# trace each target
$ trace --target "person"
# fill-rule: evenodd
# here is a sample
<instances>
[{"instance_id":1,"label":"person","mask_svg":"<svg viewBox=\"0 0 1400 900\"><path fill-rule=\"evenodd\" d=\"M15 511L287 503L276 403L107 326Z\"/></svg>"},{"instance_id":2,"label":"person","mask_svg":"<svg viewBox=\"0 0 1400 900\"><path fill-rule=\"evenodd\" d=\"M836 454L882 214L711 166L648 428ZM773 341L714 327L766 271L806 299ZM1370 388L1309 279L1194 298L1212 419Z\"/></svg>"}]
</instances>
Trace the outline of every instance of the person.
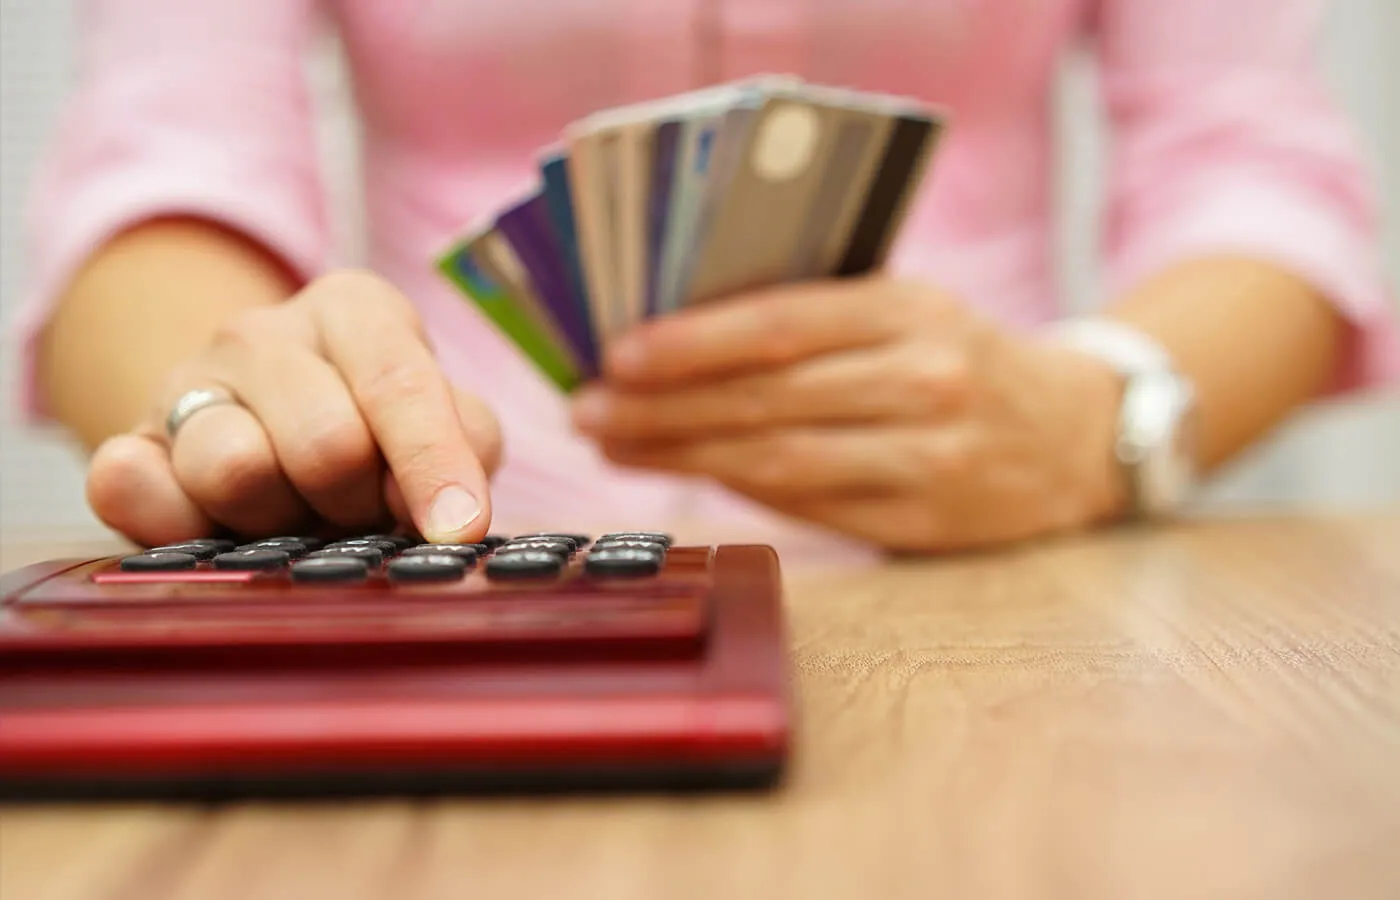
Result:
<instances>
[{"instance_id":1,"label":"person","mask_svg":"<svg viewBox=\"0 0 1400 900\"><path fill-rule=\"evenodd\" d=\"M32 197L32 284L22 322L31 417L63 423L92 454L86 488L96 516L147 546L225 530L245 534L366 531L399 521L433 541L468 541L513 522L557 528L601 519L651 529L722 520L742 534L816 534L842 545L921 553L987 548L1173 510L1190 487L1310 402L1390 382L1400 353L1376 250L1375 196L1352 130L1324 87L1313 53L1326 8L1317 0L960 2L538 2L334 3L330 19L345 49L362 131L367 258L353 267L336 256L304 63L321 21L312 0L91 0L81 15L80 76ZM640 326L611 345L604 376L574 397L561 396L433 271L433 258L467 224L530 177L536 154L566 123L596 110L765 72L790 72L810 81L919 97L949 110L952 122L887 270L865 277L757 289ZM1103 296L1089 320L1103 326L1092 343L1056 326L1068 304L1054 289L1050 88L1059 59L1083 43L1094 51L1111 154L1104 180Z\"/></svg>"}]
</instances>

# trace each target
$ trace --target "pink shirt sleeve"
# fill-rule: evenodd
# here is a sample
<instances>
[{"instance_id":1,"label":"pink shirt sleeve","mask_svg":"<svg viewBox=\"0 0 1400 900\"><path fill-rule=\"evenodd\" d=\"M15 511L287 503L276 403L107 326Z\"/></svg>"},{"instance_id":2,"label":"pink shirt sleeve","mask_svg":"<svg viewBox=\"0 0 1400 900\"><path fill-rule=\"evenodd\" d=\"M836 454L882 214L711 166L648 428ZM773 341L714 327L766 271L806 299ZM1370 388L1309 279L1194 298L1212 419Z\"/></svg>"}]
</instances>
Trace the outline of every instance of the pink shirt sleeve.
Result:
<instances>
[{"instance_id":1,"label":"pink shirt sleeve","mask_svg":"<svg viewBox=\"0 0 1400 900\"><path fill-rule=\"evenodd\" d=\"M1324 86L1315 52L1327 5L1319 0L1099 0L1096 25L1103 96L1113 141L1105 237L1111 289L1115 294L1170 263L1195 255L1233 251L1270 261L1309 280L1333 302L1349 324L1349 348L1333 390L1374 386L1400 377L1400 350L1393 297L1387 291L1378 249L1379 222L1371 176L1351 129Z\"/></svg>"},{"instance_id":2,"label":"pink shirt sleeve","mask_svg":"<svg viewBox=\"0 0 1400 900\"><path fill-rule=\"evenodd\" d=\"M15 326L21 354L19 410L33 421L48 418L32 381L35 340L55 301L84 261L116 233L147 218L169 214L196 215L216 221L259 241L297 271L309 275L323 265L328 242L305 63L315 23L313 0L88 0L79 7L76 59L78 80L35 178L29 203L27 288Z\"/></svg>"}]
</instances>

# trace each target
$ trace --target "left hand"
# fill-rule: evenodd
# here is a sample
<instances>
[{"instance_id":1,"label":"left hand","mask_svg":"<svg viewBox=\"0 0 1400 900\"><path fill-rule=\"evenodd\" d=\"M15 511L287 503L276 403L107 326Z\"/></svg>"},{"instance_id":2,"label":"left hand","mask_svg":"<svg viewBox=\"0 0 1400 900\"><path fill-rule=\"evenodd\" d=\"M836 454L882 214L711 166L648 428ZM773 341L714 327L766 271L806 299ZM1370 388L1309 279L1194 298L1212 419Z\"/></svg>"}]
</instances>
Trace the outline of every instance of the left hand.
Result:
<instances>
[{"instance_id":1,"label":"left hand","mask_svg":"<svg viewBox=\"0 0 1400 900\"><path fill-rule=\"evenodd\" d=\"M574 404L575 426L598 440L606 456L622 465L708 476L781 512L896 550L922 552L983 547L1081 527L1113 515L1119 504L1112 450L1120 387L1116 375L1102 363L1040 339L1002 330L936 287L873 277L782 286L652 320L616 342L609 355L606 379L581 391Z\"/></svg>"}]
</instances>

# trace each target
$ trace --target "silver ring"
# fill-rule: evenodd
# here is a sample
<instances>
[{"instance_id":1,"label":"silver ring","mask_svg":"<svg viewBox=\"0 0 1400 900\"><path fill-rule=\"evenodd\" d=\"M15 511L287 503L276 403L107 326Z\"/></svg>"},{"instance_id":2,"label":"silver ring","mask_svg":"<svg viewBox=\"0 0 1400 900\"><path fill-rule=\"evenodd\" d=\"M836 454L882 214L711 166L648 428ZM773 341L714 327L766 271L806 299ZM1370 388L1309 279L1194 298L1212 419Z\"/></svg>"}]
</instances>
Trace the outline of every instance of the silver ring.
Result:
<instances>
[{"instance_id":1,"label":"silver ring","mask_svg":"<svg viewBox=\"0 0 1400 900\"><path fill-rule=\"evenodd\" d=\"M167 416L165 424L167 436L173 441L178 430L195 413L210 406L223 405L239 405L237 400L227 392L216 389L197 389L186 392L176 400Z\"/></svg>"}]
</instances>

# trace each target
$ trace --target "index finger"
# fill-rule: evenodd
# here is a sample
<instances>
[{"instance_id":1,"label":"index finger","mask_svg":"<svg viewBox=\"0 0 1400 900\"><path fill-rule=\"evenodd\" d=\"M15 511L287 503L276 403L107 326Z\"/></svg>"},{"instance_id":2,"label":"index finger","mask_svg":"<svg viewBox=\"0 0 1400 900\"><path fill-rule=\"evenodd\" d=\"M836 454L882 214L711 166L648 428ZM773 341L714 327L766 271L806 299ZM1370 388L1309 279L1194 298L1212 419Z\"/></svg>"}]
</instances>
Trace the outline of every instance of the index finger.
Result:
<instances>
[{"instance_id":1,"label":"index finger","mask_svg":"<svg viewBox=\"0 0 1400 900\"><path fill-rule=\"evenodd\" d=\"M430 542L472 542L486 533L490 518L488 478L460 420L455 395L420 333L407 300L388 284L369 274L328 277L312 289L317 295L308 298L317 320L324 352L345 381L398 484L416 528Z\"/></svg>"},{"instance_id":2,"label":"index finger","mask_svg":"<svg viewBox=\"0 0 1400 900\"><path fill-rule=\"evenodd\" d=\"M649 321L615 340L608 352L605 369L611 379L641 387L779 368L821 354L876 345L898 335L901 318L893 308L899 304L898 288L889 289L884 282L871 278L783 285L686 309L681 312Z\"/></svg>"}]
</instances>

